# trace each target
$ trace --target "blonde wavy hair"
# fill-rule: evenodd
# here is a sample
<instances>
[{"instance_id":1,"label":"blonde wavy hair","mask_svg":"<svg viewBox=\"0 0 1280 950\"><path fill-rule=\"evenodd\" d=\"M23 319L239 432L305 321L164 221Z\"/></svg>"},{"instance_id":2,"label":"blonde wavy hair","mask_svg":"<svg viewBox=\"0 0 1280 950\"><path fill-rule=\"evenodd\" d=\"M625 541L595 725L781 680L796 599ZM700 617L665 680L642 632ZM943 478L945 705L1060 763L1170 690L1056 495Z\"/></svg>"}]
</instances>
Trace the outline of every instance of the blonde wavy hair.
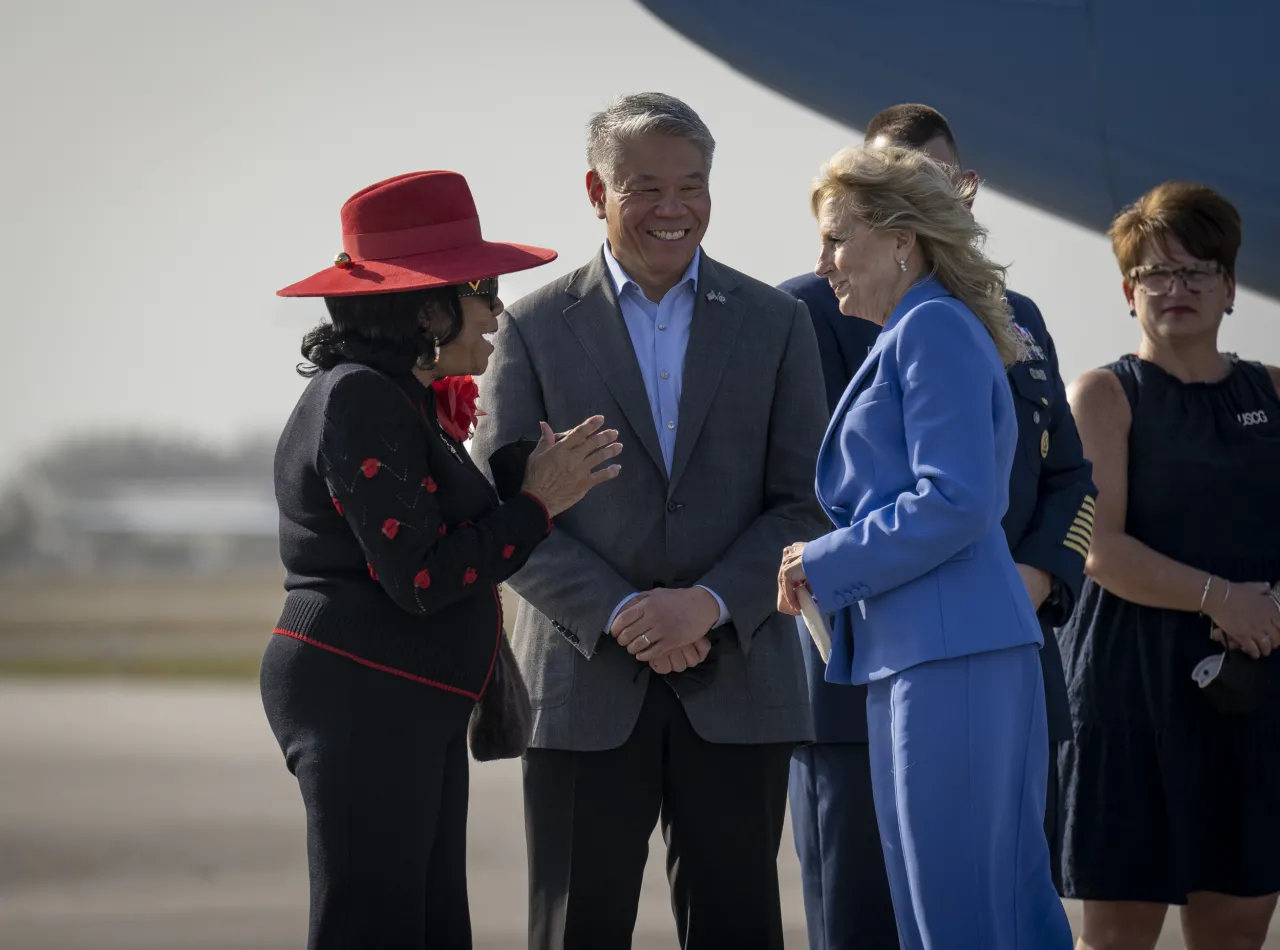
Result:
<instances>
[{"instance_id":1,"label":"blonde wavy hair","mask_svg":"<svg viewBox=\"0 0 1280 950\"><path fill-rule=\"evenodd\" d=\"M811 208L816 217L825 203L833 200L839 209L852 215L873 231L906 230L914 232L930 271L952 295L969 307L988 331L1005 366L1015 363L1023 356L1023 346L1005 299L1006 268L988 259L982 249L988 234L965 205L975 194L977 185L950 172L921 152L897 147L858 146L841 150L825 165L812 187Z\"/></svg>"}]
</instances>

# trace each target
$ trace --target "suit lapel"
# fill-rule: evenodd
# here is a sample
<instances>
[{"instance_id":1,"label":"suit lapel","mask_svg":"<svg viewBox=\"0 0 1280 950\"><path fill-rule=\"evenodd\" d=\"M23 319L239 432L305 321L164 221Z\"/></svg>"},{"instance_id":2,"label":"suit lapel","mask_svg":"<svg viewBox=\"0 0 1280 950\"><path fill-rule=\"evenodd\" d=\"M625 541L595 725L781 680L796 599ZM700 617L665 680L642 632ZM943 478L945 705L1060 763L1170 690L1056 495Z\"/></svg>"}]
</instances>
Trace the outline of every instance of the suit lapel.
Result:
<instances>
[{"instance_id":1,"label":"suit lapel","mask_svg":"<svg viewBox=\"0 0 1280 950\"><path fill-rule=\"evenodd\" d=\"M644 448L665 477L666 469L638 361L601 251L594 261L581 271L569 287L570 294L578 299L564 311L566 321L593 363Z\"/></svg>"},{"instance_id":2,"label":"suit lapel","mask_svg":"<svg viewBox=\"0 0 1280 950\"><path fill-rule=\"evenodd\" d=\"M824 455L833 433L839 430L844 415L856 397L864 387L863 383L869 375L874 373L879 363L879 355L886 337L882 333L844 391L828 426L819 454L819 459Z\"/></svg>"},{"instance_id":3,"label":"suit lapel","mask_svg":"<svg viewBox=\"0 0 1280 950\"><path fill-rule=\"evenodd\" d=\"M686 468L709 411L743 322L743 306L733 293L739 282L704 253L701 258L692 324L685 356L679 412L679 425L674 451L670 484L673 489Z\"/></svg>"}]
</instances>

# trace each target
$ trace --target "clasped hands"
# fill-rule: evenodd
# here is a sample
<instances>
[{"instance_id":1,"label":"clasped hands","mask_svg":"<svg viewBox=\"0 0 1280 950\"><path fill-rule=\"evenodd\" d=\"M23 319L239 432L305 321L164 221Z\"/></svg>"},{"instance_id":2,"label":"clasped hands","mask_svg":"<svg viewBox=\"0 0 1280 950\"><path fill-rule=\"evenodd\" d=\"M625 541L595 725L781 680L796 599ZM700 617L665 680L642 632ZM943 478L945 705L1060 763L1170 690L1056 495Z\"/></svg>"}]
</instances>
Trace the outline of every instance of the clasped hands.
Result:
<instances>
[{"instance_id":1,"label":"clasped hands","mask_svg":"<svg viewBox=\"0 0 1280 950\"><path fill-rule=\"evenodd\" d=\"M1255 660L1268 656L1274 651L1280 650L1280 592L1273 593L1272 586L1264 582L1238 582L1228 587L1224 581L1217 586L1223 590L1220 602L1205 609L1212 623L1210 638L1228 649L1242 651Z\"/></svg>"},{"instance_id":2,"label":"clasped hands","mask_svg":"<svg viewBox=\"0 0 1280 950\"><path fill-rule=\"evenodd\" d=\"M696 666L706 659L711 647L707 633L720 619L720 608L714 597L706 590L695 587L686 589L658 588L638 595L628 602L615 618L609 633L638 661L647 663L659 675L682 671Z\"/></svg>"}]
</instances>

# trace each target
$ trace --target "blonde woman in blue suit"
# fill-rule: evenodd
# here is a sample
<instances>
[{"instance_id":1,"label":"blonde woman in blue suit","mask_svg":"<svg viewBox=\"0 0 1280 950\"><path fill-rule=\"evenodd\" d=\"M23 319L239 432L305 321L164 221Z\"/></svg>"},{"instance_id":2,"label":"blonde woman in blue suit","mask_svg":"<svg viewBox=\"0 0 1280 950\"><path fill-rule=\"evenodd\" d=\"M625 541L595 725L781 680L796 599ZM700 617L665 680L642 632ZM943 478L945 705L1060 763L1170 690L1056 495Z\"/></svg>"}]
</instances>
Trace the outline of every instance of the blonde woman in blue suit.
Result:
<instances>
[{"instance_id":1,"label":"blonde woman in blue suit","mask_svg":"<svg viewBox=\"0 0 1280 950\"><path fill-rule=\"evenodd\" d=\"M832 417L818 461L815 489L835 529L821 539L788 547L779 574L779 610L799 614L798 587L806 584L819 608L833 620L827 681L868 685L868 723L875 804L902 950L1065 950L1071 946L1070 928L1053 886L1043 825L1048 757L1047 725L1039 660L1040 626L1001 529L1016 438L1016 416L1004 368L1019 356L1019 343L1004 302L1004 271L979 250L984 234L964 203L972 186L914 150L864 147L842 151L825 167L811 194L823 246L816 273L830 281L843 314L872 320L884 328Z\"/></svg>"}]
</instances>

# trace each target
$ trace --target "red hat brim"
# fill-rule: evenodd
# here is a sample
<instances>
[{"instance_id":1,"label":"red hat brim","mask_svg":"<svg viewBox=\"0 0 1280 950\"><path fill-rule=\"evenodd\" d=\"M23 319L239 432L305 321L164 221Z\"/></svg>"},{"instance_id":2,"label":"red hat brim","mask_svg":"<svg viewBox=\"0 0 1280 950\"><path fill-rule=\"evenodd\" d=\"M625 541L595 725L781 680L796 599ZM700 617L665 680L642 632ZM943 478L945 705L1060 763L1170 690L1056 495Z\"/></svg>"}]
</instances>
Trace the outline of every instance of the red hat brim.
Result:
<instances>
[{"instance_id":1,"label":"red hat brim","mask_svg":"<svg viewBox=\"0 0 1280 950\"><path fill-rule=\"evenodd\" d=\"M321 297L389 293L460 284L526 270L551 262L557 258L557 252L541 247L487 241L453 249L391 259L353 262L341 267L334 265L277 292L281 297Z\"/></svg>"}]
</instances>

